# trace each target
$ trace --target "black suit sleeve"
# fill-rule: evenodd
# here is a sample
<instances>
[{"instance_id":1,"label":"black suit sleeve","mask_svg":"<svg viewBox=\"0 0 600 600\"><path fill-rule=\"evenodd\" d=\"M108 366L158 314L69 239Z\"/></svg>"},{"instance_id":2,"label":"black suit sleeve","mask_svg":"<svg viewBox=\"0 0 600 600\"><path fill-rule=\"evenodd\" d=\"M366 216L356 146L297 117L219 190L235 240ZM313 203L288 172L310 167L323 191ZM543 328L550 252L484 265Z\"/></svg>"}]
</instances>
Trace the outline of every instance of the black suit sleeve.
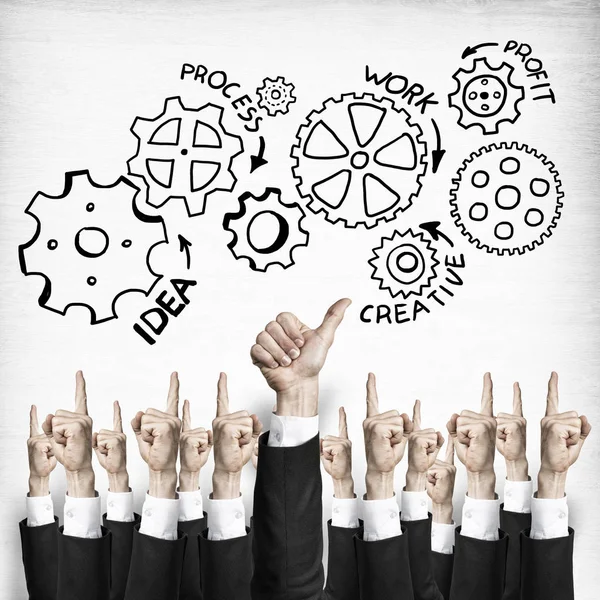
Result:
<instances>
[{"instance_id":1,"label":"black suit sleeve","mask_svg":"<svg viewBox=\"0 0 600 600\"><path fill-rule=\"evenodd\" d=\"M253 537L251 528L246 528L246 535L226 540L212 541L208 539L208 529L204 530L199 536L200 574L203 596L204 600L251 600L250 587L252 576L252 543Z\"/></svg>"},{"instance_id":2,"label":"black suit sleeve","mask_svg":"<svg viewBox=\"0 0 600 600\"><path fill-rule=\"evenodd\" d=\"M432 552L432 561L434 577L438 588L444 599L445 600L449 600L452 580L452 575L454 563L454 554L445 554L436 552Z\"/></svg>"},{"instance_id":3,"label":"black suit sleeve","mask_svg":"<svg viewBox=\"0 0 600 600\"><path fill-rule=\"evenodd\" d=\"M403 534L398 536L378 541L364 541L362 532L355 536L355 541L358 565L360 596L361 600L414 600L413 590L410 569L408 535L403 527Z\"/></svg>"},{"instance_id":4,"label":"black suit sleeve","mask_svg":"<svg viewBox=\"0 0 600 600\"><path fill-rule=\"evenodd\" d=\"M58 529L58 563L57 596L58 600L109 600L110 588L110 572L111 534L106 528L102 527L102 537L97 539L80 538L63 534L63 526Z\"/></svg>"},{"instance_id":5,"label":"black suit sleeve","mask_svg":"<svg viewBox=\"0 0 600 600\"><path fill-rule=\"evenodd\" d=\"M187 537L179 531L177 540L164 540L140 533L138 524L134 528L132 553L129 576L126 589L125 600L178 600L181 580L183 562Z\"/></svg>"},{"instance_id":6,"label":"black suit sleeve","mask_svg":"<svg viewBox=\"0 0 600 600\"><path fill-rule=\"evenodd\" d=\"M362 527L354 528L333 527L331 519L327 522L329 543L328 556L328 567L327 580L323 596L324 600L359 600L358 570L354 540L354 536L362 532Z\"/></svg>"},{"instance_id":7,"label":"black suit sleeve","mask_svg":"<svg viewBox=\"0 0 600 600\"><path fill-rule=\"evenodd\" d=\"M29 600L56 600L57 596L58 555L58 519L54 516L54 522L47 525L32 527L27 527L27 518L20 522L19 526L21 541L22 555Z\"/></svg>"},{"instance_id":8,"label":"black suit sleeve","mask_svg":"<svg viewBox=\"0 0 600 600\"><path fill-rule=\"evenodd\" d=\"M182 575L179 600L202 600L200 580L200 561L198 539L200 533L206 529L206 512L203 517L204 518L190 521L180 521L177 528L189 538L185 548Z\"/></svg>"},{"instance_id":9,"label":"black suit sleeve","mask_svg":"<svg viewBox=\"0 0 600 600\"><path fill-rule=\"evenodd\" d=\"M134 520L130 522L125 522L108 520L106 514L103 514L103 521L104 527L110 531L112 536L111 547L111 567L110 600L123 600L125 593L131 558L133 541L133 534L134 526L140 523L140 516L134 513Z\"/></svg>"},{"instance_id":10,"label":"black suit sleeve","mask_svg":"<svg viewBox=\"0 0 600 600\"><path fill-rule=\"evenodd\" d=\"M570 527L568 537L542 540L534 540L529 537L530 530L523 531L520 536L521 542L521 600L574 600L573 566L574 530Z\"/></svg>"},{"instance_id":11,"label":"black suit sleeve","mask_svg":"<svg viewBox=\"0 0 600 600\"><path fill-rule=\"evenodd\" d=\"M451 600L501 600L504 592L505 573L508 538L503 531L499 531L499 541L486 541L460 535L461 526L456 531L454 564L451 591L450 596Z\"/></svg>"},{"instance_id":12,"label":"black suit sleeve","mask_svg":"<svg viewBox=\"0 0 600 600\"><path fill-rule=\"evenodd\" d=\"M252 600L317 600L323 592L324 576L322 562L322 487L320 471L319 436L298 447L271 447L267 445L269 432L260 437L259 459L254 494L254 574L252 582Z\"/></svg>"},{"instance_id":13,"label":"black suit sleeve","mask_svg":"<svg viewBox=\"0 0 600 600\"><path fill-rule=\"evenodd\" d=\"M505 590L503 600L520 600L521 558L521 544L520 535L522 531L531 527L531 514L525 513L516 513L503 510L504 505L501 505L500 518L500 527L508 536L508 547L506 569L506 573Z\"/></svg>"}]
</instances>

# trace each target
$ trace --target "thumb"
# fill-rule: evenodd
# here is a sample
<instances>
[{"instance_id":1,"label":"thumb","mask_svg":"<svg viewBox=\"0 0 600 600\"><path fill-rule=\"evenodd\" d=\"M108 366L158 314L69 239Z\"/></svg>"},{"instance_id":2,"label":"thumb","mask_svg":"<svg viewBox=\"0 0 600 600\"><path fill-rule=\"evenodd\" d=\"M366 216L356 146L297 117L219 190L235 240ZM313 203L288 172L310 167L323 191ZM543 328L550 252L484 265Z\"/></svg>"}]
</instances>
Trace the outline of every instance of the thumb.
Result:
<instances>
[{"instance_id":1,"label":"thumb","mask_svg":"<svg viewBox=\"0 0 600 600\"><path fill-rule=\"evenodd\" d=\"M54 417L54 415L52 414L48 414L46 418L42 424L42 427L43 431L48 438L53 439L52 421Z\"/></svg>"},{"instance_id":2,"label":"thumb","mask_svg":"<svg viewBox=\"0 0 600 600\"><path fill-rule=\"evenodd\" d=\"M320 337L330 346L333 342L336 331L343 319L346 309L351 305L351 300L347 298L339 300L330 307L327 312L321 325L316 330Z\"/></svg>"}]
</instances>

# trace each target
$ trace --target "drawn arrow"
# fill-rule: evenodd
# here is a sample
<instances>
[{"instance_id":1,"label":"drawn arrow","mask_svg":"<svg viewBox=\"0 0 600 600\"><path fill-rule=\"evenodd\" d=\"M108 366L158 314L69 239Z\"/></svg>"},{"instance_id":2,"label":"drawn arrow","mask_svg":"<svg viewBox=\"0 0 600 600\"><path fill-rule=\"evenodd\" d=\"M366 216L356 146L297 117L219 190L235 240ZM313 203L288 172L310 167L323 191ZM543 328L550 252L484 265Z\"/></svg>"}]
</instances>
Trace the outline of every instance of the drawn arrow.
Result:
<instances>
[{"instance_id":1,"label":"drawn arrow","mask_svg":"<svg viewBox=\"0 0 600 600\"><path fill-rule=\"evenodd\" d=\"M420 228L428 232L431 236L434 241L438 241L439 237L440 238L444 239L451 247L455 247L453 243L448 236L439 230L440 222L438 221L433 221L431 222L427 222L420 224Z\"/></svg>"},{"instance_id":2,"label":"drawn arrow","mask_svg":"<svg viewBox=\"0 0 600 600\"><path fill-rule=\"evenodd\" d=\"M259 138L259 150L258 155L251 155L251 164L250 173L253 173L257 169L264 165L268 162L265 158L264 160L265 143L264 139L261 135Z\"/></svg>"},{"instance_id":3,"label":"drawn arrow","mask_svg":"<svg viewBox=\"0 0 600 600\"><path fill-rule=\"evenodd\" d=\"M179 247L180 252L185 252L186 256L187 269L190 270L191 260L190 248L193 244L180 234L178 234L178 238L180 246Z\"/></svg>"},{"instance_id":4,"label":"drawn arrow","mask_svg":"<svg viewBox=\"0 0 600 600\"><path fill-rule=\"evenodd\" d=\"M483 43L472 47L468 46L466 47L461 56L462 59L464 59L471 55L475 54L479 48L497 46L500 44L496 43Z\"/></svg>"},{"instance_id":5,"label":"drawn arrow","mask_svg":"<svg viewBox=\"0 0 600 600\"><path fill-rule=\"evenodd\" d=\"M446 150L441 148L441 137L439 129L434 119L432 119L432 123L435 130L436 136L436 150L432 150L432 169L433 173L436 173Z\"/></svg>"}]
</instances>

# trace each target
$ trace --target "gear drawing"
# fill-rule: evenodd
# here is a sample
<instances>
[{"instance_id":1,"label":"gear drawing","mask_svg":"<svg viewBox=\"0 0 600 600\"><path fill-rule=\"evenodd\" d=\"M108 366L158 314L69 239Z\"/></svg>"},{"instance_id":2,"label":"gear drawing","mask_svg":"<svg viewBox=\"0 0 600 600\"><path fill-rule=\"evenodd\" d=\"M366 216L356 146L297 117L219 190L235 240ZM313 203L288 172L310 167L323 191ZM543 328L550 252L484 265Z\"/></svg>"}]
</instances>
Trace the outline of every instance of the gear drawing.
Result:
<instances>
[{"instance_id":1,"label":"gear drawing","mask_svg":"<svg viewBox=\"0 0 600 600\"><path fill-rule=\"evenodd\" d=\"M183 198L189 216L201 215L205 211L207 197L217 191L232 191L237 180L231 169L234 158L243 153L243 143L239 136L228 133L222 125L223 107L208 103L197 109L186 108L179 97L172 97L165 100L163 112L153 119L137 117L130 129L138 140L137 152L128 162L129 174L143 176L148 186L148 202L151 206L159 208L172 198Z\"/></svg>"},{"instance_id":2,"label":"gear drawing","mask_svg":"<svg viewBox=\"0 0 600 600\"><path fill-rule=\"evenodd\" d=\"M134 201L140 190L124 177L120 177L114 184L104 186L95 183L87 170L66 173L64 191L56 197L38 191L25 211L37 221L37 227L33 238L18 248L21 271L26 275L41 275L45 280L44 288L38 300L40 306L64 316L70 306L83 306L89 308L92 325L116 318L115 305L118 298L125 293L135 291L148 294L160 277L151 270L149 260L150 251L159 244L167 241L163 220L159 217L150 217L139 212Z\"/></svg>"},{"instance_id":3,"label":"gear drawing","mask_svg":"<svg viewBox=\"0 0 600 600\"><path fill-rule=\"evenodd\" d=\"M368 262L373 268L372 279L379 281L379 289L387 290L393 298L400 295L405 299L412 294L418 296L422 294L423 290L431 286L432 282L436 276L436 266L440 263L435 257L436 251L428 240L420 233L416 234L410 229L401 234L396 230L390 238L382 237L381 245L373 250L374 256Z\"/></svg>"},{"instance_id":4,"label":"gear drawing","mask_svg":"<svg viewBox=\"0 0 600 600\"><path fill-rule=\"evenodd\" d=\"M323 212L326 220L332 223L341 222L349 229L361 225L371 229L382 220L389 221L395 218L398 212L408 208L421 189L421 179L426 169L425 155L427 151L420 126L412 122L406 110L396 108L389 98L376 99L372 94L346 94L337 100L332 98L325 101L321 109L312 111L297 132L297 144L292 147L291 155L294 160L293 173L298 182L297 188L301 196L308 199L308 208L315 213Z\"/></svg>"},{"instance_id":5,"label":"gear drawing","mask_svg":"<svg viewBox=\"0 0 600 600\"><path fill-rule=\"evenodd\" d=\"M267 78L263 79L263 85L256 90L259 97L258 106L266 110L269 116L274 117L279 113L284 114L288 113L290 104L294 103L296 99L293 93L295 86L285 81L283 77L279 76L274 80Z\"/></svg>"},{"instance_id":6,"label":"gear drawing","mask_svg":"<svg viewBox=\"0 0 600 600\"><path fill-rule=\"evenodd\" d=\"M297 202L284 202L281 197L281 190L274 188L268 188L259 197L247 192L239 197L240 205L239 212L226 214L223 221L224 229L233 233L233 238L228 247L236 259L246 259L253 271L265 271L271 266L277 264L286 269L294 264L293 255L295 249L300 246L308 246L309 234L302 226L305 213ZM276 225L277 235L273 237L273 225ZM266 244L261 239L269 238L270 243Z\"/></svg>"},{"instance_id":7,"label":"gear drawing","mask_svg":"<svg viewBox=\"0 0 600 600\"><path fill-rule=\"evenodd\" d=\"M523 254L526 250L533 250L549 238L561 215L564 194L559 176L554 164L545 155L526 145L514 142L489 145L473 153L464 161L455 178L450 193L451 215L462 232L477 248L501 255Z\"/></svg>"},{"instance_id":8,"label":"gear drawing","mask_svg":"<svg viewBox=\"0 0 600 600\"><path fill-rule=\"evenodd\" d=\"M498 133L499 124L503 122L514 123L520 115L518 104L525 96L524 88L513 84L511 78L514 68L504 61L501 66L496 68L492 67L485 58L474 59L472 70L459 69L453 76L457 84L457 88L449 97L449 106L457 108L460 114L458 124L465 129L474 126L481 127L485 135Z\"/></svg>"}]
</instances>

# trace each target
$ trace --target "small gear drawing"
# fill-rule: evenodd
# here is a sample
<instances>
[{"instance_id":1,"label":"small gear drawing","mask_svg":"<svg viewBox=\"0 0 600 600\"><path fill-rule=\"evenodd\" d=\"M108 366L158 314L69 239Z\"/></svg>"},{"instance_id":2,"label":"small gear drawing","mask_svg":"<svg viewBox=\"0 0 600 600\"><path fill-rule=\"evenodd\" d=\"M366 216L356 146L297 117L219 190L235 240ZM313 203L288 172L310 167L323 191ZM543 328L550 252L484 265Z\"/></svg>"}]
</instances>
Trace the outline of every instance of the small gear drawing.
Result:
<instances>
[{"instance_id":1,"label":"small gear drawing","mask_svg":"<svg viewBox=\"0 0 600 600\"><path fill-rule=\"evenodd\" d=\"M308 208L315 213L324 212L326 220L332 223L342 222L345 227L352 228L361 225L371 229L382 220L389 221L395 218L398 212L408 208L421 189L421 179L425 172L427 147L422 139L422 129L418 124L412 123L406 110L397 108L389 98L376 99L372 94L345 94L339 99L330 98L324 102L322 108L311 112L297 133L297 144L292 147L291 155L294 160L292 171L298 182L297 188L301 196L309 199Z\"/></svg>"},{"instance_id":2,"label":"small gear drawing","mask_svg":"<svg viewBox=\"0 0 600 600\"><path fill-rule=\"evenodd\" d=\"M277 264L286 269L294 264L293 255L295 249L300 246L308 246L309 234L302 226L305 213L297 202L286 202L281 199L281 189L269 187L259 197L247 192L239 197L240 205L239 212L226 214L223 221L224 229L234 234L228 246L236 259L246 259L252 270L264 272L273 265ZM266 246L264 241L258 243L261 238L270 237L270 243ZM273 223L277 228L277 236L273 239Z\"/></svg>"},{"instance_id":3,"label":"small gear drawing","mask_svg":"<svg viewBox=\"0 0 600 600\"><path fill-rule=\"evenodd\" d=\"M160 277L150 269L149 256L154 247L167 241L163 218L144 215L136 208L136 197L140 190L124 177L120 177L114 184L104 186L95 183L87 170L66 173L64 191L56 197L38 191L25 211L37 221L37 229L32 239L19 247L20 270L26 275L41 275L46 281L38 302L40 306L64 316L70 306L83 306L89 308L92 325L116 318L115 306L118 298L125 293L136 291L148 295Z\"/></svg>"},{"instance_id":4,"label":"small gear drawing","mask_svg":"<svg viewBox=\"0 0 600 600\"><path fill-rule=\"evenodd\" d=\"M451 215L462 232L477 248L501 255L522 254L539 246L551 235L561 215L564 194L559 176L554 164L545 155L526 145L513 142L496 144L481 148L464 161L453 181L453 186L450 192Z\"/></svg>"},{"instance_id":5,"label":"small gear drawing","mask_svg":"<svg viewBox=\"0 0 600 600\"><path fill-rule=\"evenodd\" d=\"M511 78L514 68L504 61L500 67L495 68L490 65L485 58L474 59L472 70L459 69L453 76L457 84L457 89L449 97L449 106L457 108L460 114L458 124L465 129L474 126L478 126L482 128L484 135L488 135L498 133L499 124L503 122L514 123L520 115L518 105L525 97L524 88L513 84Z\"/></svg>"},{"instance_id":6,"label":"small gear drawing","mask_svg":"<svg viewBox=\"0 0 600 600\"><path fill-rule=\"evenodd\" d=\"M137 117L130 129L138 140L137 152L128 162L129 174L143 176L148 186L148 203L158 209L172 198L183 198L189 217L204 214L207 197L217 191L232 191L237 180L231 169L234 158L243 153L243 143L239 136L228 133L222 125L223 107L208 103L197 109L186 108L179 97L172 97L165 100L163 112L153 119Z\"/></svg>"},{"instance_id":7,"label":"small gear drawing","mask_svg":"<svg viewBox=\"0 0 600 600\"><path fill-rule=\"evenodd\" d=\"M266 110L269 116L274 117L279 113L284 114L288 113L290 104L296 102L296 98L293 93L295 87L292 83L287 83L283 77L280 76L273 80L267 77L263 81L263 85L256 90L259 97L258 107Z\"/></svg>"},{"instance_id":8,"label":"small gear drawing","mask_svg":"<svg viewBox=\"0 0 600 600\"><path fill-rule=\"evenodd\" d=\"M422 294L423 290L431 286L432 282L436 276L436 267L440 262L435 258L436 250L427 239L420 233L415 234L410 229L401 234L396 230L390 238L382 237L381 245L373 250L374 256L368 262L373 268L372 279L380 281L379 288L388 290L392 298L401 295L405 300L412 294L418 296Z\"/></svg>"}]
</instances>

